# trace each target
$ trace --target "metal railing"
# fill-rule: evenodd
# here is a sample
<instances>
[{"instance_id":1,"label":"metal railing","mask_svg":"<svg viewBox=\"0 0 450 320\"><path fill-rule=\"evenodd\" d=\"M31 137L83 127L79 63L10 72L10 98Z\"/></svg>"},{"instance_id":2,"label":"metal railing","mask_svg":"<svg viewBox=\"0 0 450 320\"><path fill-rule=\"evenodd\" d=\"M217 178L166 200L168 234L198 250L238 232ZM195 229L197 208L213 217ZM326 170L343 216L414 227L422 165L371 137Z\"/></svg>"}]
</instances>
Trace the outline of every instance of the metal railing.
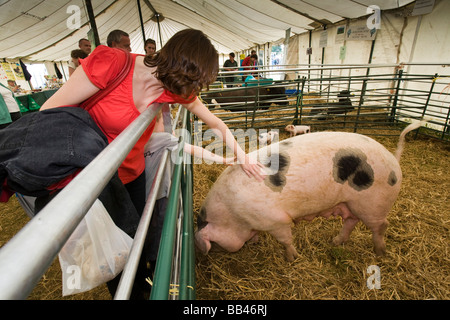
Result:
<instances>
[{"instance_id":1,"label":"metal railing","mask_svg":"<svg viewBox=\"0 0 450 320\"><path fill-rule=\"evenodd\" d=\"M161 108L161 104L154 104L147 109L114 140L50 202L11 239L0 250L0 299L24 299L28 296L54 260L63 246L109 181L132 148ZM134 278L151 216L156 194L161 178L161 172L156 177L150 194L134 240L129 259L123 273L115 299L127 299L131 290L131 284ZM184 219L192 219L192 215L186 214ZM190 256L194 247L190 247L187 251ZM184 224L188 227L192 224L188 221ZM189 286L193 287L195 283L189 282ZM185 195L193 194L185 191Z\"/></svg>"},{"instance_id":2,"label":"metal railing","mask_svg":"<svg viewBox=\"0 0 450 320\"><path fill-rule=\"evenodd\" d=\"M272 69L266 66L259 67L258 74L272 81L263 81L263 85L255 83L249 88L249 83L239 82L235 83L238 87L226 88L226 81L223 88L202 92L201 96L213 113L219 117L232 129L252 128L259 129L281 129L290 124L310 125L313 131L336 130L349 130L369 135L397 135L402 128L396 124L425 119L427 126L420 129L420 133L446 141L450 141L450 76L435 74L416 74L404 72L404 66L440 66L449 64L406 64L370 65L312 65L278 66ZM344 90L350 90L353 109L339 113L327 112L338 102L338 94ZM277 74L282 75L290 74L296 77L291 80L273 80ZM251 89L256 87L260 89L249 99L248 91L243 93L243 88ZM282 93L278 90L273 94L269 93L272 88L284 89ZM222 76L230 76L233 72L221 72ZM233 103L225 99L233 94ZM208 102L215 97L221 103Z\"/></svg>"},{"instance_id":3,"label":"metal railing","mask_svg":"<svg viewBox=\"0 0 450 320\"><path fill-rule=\"evenodd\" d=\"M190 300L195 299L195 257L193 235L192 186L193 188L192 173L192 161L188 161L188 157L183 151L185 142L190 141L186 134L191 131L190 124L190 116L188 111L183 108L183 124L182 129L183 135L180 136L179 144L176 154L175 162L169 196L169 200L161 236L161 240L156 265L150 300L160 300L173 299Z\"/></svg>"}]
</instances>

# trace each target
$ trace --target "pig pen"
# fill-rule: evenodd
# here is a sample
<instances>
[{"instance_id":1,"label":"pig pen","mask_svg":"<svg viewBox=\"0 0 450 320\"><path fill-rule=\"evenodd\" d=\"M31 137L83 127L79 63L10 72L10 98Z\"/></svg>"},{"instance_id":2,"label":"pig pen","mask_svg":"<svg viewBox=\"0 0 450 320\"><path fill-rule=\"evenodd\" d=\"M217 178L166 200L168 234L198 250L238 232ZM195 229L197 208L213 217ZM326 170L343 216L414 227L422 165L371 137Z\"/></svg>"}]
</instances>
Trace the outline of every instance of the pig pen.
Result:
<instances>
[{"instance_id":1,"label":"pig pen","mask_svg":"<svg viewBox=\"0 0 450 320\"><path fill-rule=\"evenodd\" d=\"M388 217L389 226L386 232L387 256L380 258L375 256L372 247L371 232L362 223L358 224L345 245L335 247L330 242L339 231L342 223L340 218L329 219L317 218L311 222L303 221L293 227L294 244L301 256L289 264L285 259L283 246L269 234L260 233L258 243L246 243L242 249L235 253L219 252L210 252L207 256L197 253L197 299L221 299L242 300L251 299L274 300L321 299L450 299L450 263L449 246L450 212L449 195L450 180L449 165L450 145L441 142L424 138L412 139L414 133L410 133L401 161L404 178L401 192ZM194 212L198 213L211 186L224 169L224 165L203 165L194 165ZM379 267L381 289L368 289L367 281L373 272L367 270L371 266ZM391 151L395 150L398 138L374 137ZM280 140L287 138L289 134L280 132Z\"/></svg>"},{"instance_id":2,"label":"pig pen","mask_svg":"<svg viewBox=\"0 0 450 320\"><path fill-rule=\"evenodd\" d=\"M449 251L450 215L449 193L450 187L450 175L449 168L450 144L433 139L420 137L413 139L415 133L409 133L401 161L403 181L401 192L388 217L389 225L386 234L387 255L380 259L373 254L371 232L359 222L346 245L336 247L331 244L331 240L338 232L341 226L341 218L325 220L319 217L311 222L302 221L293 228L294 242L300 257L291 263L286 262L282 246L270 235L261 232L258 243L246 244L238 253L210 252L208 256L196 253L196 297L200 300L209 299L246 300L251 299L274 300L318 299L340 299L344 300L363 299L375 300L388 299L450 299L450 255ZM107 300L112 299L105 284L87 292L62 298L62 275L57 258L27 299L34 300ZM9 202L0 204L0 247L4 244L30 220L14 196ZM219 165L194 164L194 214L198 214L202 202L214 182L226 166ZM381 289L368 289L367 282L372 273L366 270L373 265L379 267ZM374 137L391 151L395 150L398 137ZM288 134L280 130L280 139L288 138Z\"/></svg>"}]
</instances>

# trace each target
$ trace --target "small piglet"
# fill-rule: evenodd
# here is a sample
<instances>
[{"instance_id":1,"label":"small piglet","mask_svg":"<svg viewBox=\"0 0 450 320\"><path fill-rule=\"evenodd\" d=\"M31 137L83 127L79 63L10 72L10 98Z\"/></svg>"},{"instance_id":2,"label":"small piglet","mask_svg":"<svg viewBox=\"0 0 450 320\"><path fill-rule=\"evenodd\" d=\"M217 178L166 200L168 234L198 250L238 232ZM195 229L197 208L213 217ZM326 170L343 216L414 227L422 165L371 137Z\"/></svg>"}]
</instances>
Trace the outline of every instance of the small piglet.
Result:
<instances>
[{"instance_id":1,"label":"small piglet","mask_svg":"<svg viewBox=\"0 0 450 320\"><path fill-rule=\"evenodd\" d=\"M290 137L296 136L297 134L301 134L310 133L310 127L305 125L287 125L285 128L286 131L290 132Z\"/></svg>"},{"instance_id":2,"label":"small piglet","mask_svg":"<svg viewBox=\"0 0 450 320\"><path fill-rule=\"evenodd\" d=\"M278 132L276 131L270 131L268 132L260 133L258 137L259 143L261 145L266 145L271 143L274 139L277 134L278 136Z\"/></svg>"},{"instance_id":3,"label":"small piglet","mask_svg":"<svg viewBox=\"0 0 450 320\"><path fill-rule=\"evenodd\" d=\"M258 230L268 232L285 246L287 260L292 261L299 255L292 243L291 224L303 220L311 220L316 217L342 216L343 225L339 234L334 238L333 243L339 245L347 241L356 224L361 221L371 230L375 253L382 256L385 252L384 234L388 225L387 216L398 196L402 180L402 174L399 162L406 134L419 127L420 123L408 125L401 133L395 156L375 140L360 134L340 132L320 132L297 136L267 146L249 154L250 158L257 159L265 166L266 176L263 182L248 177L240 167L235 165L225 169L210 190L197 217L196 245L206 255L210 249L212 241L231 253L239 250L246 241L256 238Z\"/></svg>"}]
</instances>

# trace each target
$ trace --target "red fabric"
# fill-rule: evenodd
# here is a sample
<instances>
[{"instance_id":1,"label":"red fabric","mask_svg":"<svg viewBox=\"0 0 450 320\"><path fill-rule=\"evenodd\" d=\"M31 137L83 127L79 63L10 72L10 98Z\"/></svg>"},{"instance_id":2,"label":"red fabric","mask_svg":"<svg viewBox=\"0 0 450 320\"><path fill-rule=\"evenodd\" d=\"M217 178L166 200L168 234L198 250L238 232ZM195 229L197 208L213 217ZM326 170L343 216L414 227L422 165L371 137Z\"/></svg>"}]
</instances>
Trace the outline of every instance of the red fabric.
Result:
<instances>
[{"instance_id":1,"label":"red fabric","mask_svg":"<svg viewBox=\"0 0 450 320\"><path fill-rule=\"evenodd\" d=\"M120 133L140 115L135 105L134 106L132 84L135 60L138 55L133 53L133 63L130 71L124 81L89 110L91 116L106 136L109 142L113 141ZM81 60L81 64L87 76L94 85L101 89L105 88L120 72L126 61L126 52L120 49L107 47L100 44L86 59ZM131 182L139 176L145 169L144 146L152 134L156 120L153 120L126 158L119 168L119 177L124 184ZM187 101L165 89L161 96L154 101L150 103L157 102L179 103L184 104L191 102L196 98Z\"/></svg>"},{"instance_id":2,"label":"red fabric","mask_svg":"<svg viewBox=\"0 0 450 320\"><path fill-rule=\"evenodd\" d=\"M62 189L67 185L80 173L82 169L80 168L81 169L77 169L76 171L60 181L46 188L50 191L50 194L54 193L57 189L58 190Z\"/></svg>"},{"instance_id":3,"label":"red fabric","mask_svg":"<svg viewBox=\"0 0 450 320\"><path fill-rule=\"evenodd\" d=\"M252 66L251 62L250 58L251 60L250 56L247 56L247 57L243 59L241 66Z\"/></svg>"},{"instance_id":4,"label":"red fabric","mask_svg":"<svg viewBox=\"0 0 450 320\"><path fill-rule=\"evenodd\" d=\"M8 202L11 196L14 195L14 191L13 191L8 187L7 183L7 179L5 179L0 193L0 202L4 202L4 203Z\"/></svg>"}]
</instances>

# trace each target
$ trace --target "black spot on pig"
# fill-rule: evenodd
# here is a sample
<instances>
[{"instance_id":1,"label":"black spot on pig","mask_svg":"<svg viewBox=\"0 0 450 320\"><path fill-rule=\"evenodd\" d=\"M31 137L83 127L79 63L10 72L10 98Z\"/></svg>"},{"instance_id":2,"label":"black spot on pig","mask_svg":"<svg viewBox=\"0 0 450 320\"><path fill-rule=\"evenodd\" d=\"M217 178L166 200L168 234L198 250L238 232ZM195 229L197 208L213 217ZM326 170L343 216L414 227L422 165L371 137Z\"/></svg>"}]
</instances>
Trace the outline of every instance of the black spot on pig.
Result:
<instances>
[{"instance_id":1,"label":"black spot on pig","mask_svg":"<svg viewBox=\"0 0 450 320\"><path fill-rule=\"evenodd\" d=\"M287 154L279 153L275 153L270 156L270 162L265 166L273 170L273 174L267 176L265 180L265 184L275 192L281 192L286 184L286 173L289 169L290 159Z\"/></svg>"},{"instance_id":2,"label":"black spot on pig","mask_svg":"<svg viewBox=\"0 0 450 320\"><path fill-rule=\"evenodd\" d=\"M394 171L391 171L388 178L388 183L390 186L394 186L397 182L398 180Z\"/></svg>"},{"instance_id":3,"label":"black spot on pig","mask_svg":"<svg viewBox=\"0 0 450 320\"><path fill-rule=\"evenodd\" d=\"M352 180L352 181L356 186L361 187L368 186L368 187L372 185L373 181L373 177L366 171L357 171L354 176Z\"/></svg>"},{"instance_id":4,"label":"black spot on pig","mask_svg":"<svg viewBox=\"0 0 450 320\"><path fill-rule=\"evenodd\" d=\"M344 182L353 174L354 174L358 167L360 166L361 160L359 157L352 155L347 155L349 156L344 156L340 157L337 164L338 168L338 176L340 181Z\"/></svg>"},{"instance_id":5,"label":"black spot on pig","mask_svg":"<svg viewBox=\"0 0 450 320\"><path fill-rule=\"evenodd\" d=\"M358 191L361 191L369 188L374 183L374 173L372 167L367 162L367 157L360 149L347 148L349 149L342 149L338 151L333 159L334 166L333 167L333 176L336 182L343 184L348 181L350 187Z\"/></svg>"}]
</instances>

